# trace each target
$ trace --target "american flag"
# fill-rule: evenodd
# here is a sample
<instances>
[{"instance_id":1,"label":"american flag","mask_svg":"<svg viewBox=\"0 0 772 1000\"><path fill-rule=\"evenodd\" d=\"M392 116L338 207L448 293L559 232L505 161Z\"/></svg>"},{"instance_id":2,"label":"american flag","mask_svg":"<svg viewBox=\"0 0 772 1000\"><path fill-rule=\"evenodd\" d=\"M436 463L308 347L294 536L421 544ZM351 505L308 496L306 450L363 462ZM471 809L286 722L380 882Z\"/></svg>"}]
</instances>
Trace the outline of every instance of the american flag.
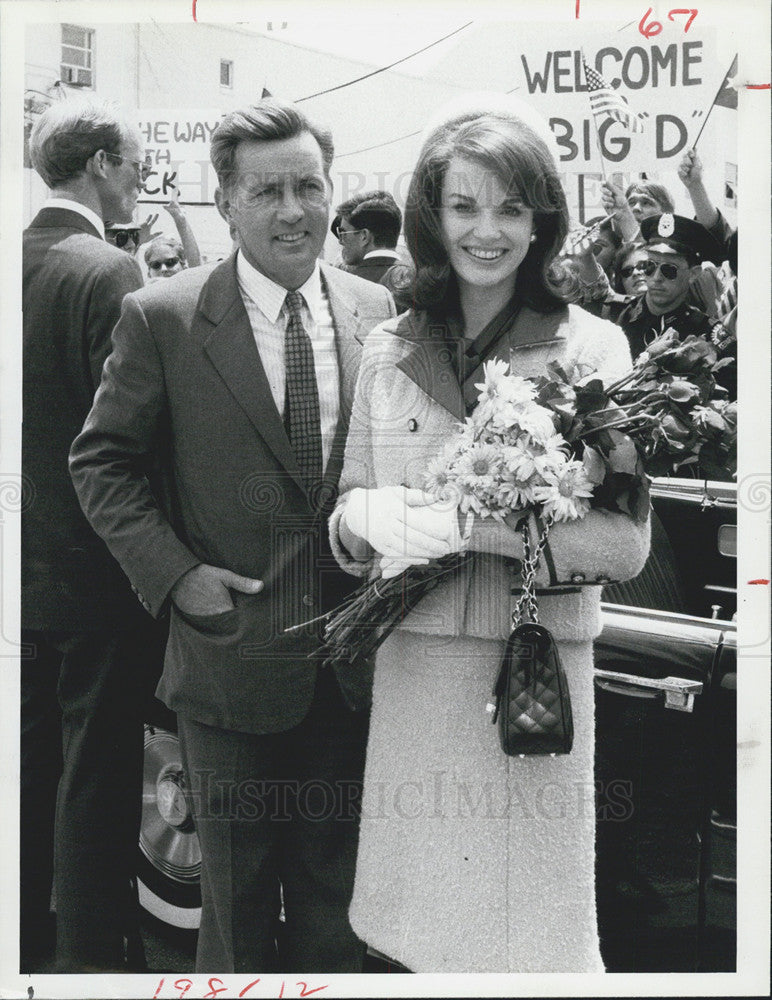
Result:
<instances>
[{"instance_id":1,"label":"american flag","mask_svg":"<svg viewBox=\"0 0 772 1000\"><path fill-rule=\"evenodd\" d=\"M643 131L643 124L641 118L629 108L625 98L613 90L610 86L598 72L589 66L583 55L583 63L588 87L591 110L596 119L601 119L606 115L619 122L635 133Z\"/></svg>"}]
</instances>

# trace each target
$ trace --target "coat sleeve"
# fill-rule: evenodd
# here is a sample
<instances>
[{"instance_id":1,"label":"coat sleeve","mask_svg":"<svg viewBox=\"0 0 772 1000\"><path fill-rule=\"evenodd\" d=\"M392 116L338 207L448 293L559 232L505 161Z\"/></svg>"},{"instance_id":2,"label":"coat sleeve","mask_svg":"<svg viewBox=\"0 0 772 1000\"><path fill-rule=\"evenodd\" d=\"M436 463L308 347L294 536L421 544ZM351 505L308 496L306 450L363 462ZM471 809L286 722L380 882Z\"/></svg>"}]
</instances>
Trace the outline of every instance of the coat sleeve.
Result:
<instances>
[{"instance_id":1,"label":"coat sleeve","mask_svg":"<svg viewBox=\"0 0 772 1000\"><path fill-rule=\"evenodd\" d=\"M84 336L84 353L87 358L94 392L100 383L104 363L112 348L111 334L120 316L122 303L125 296L143 286L140 269L136 262L129 254L120 252L120 256L111 255L95 270L88 300Z\"/></svg>"},{"instance_id":2,"label":"coat sleeve","mask_svg":"<svg viewBox=\"0 0 772 1000\"><path fill-rule=\"evenodd\" d=\"M132 294L124 302L122 314L113 334L113 350L108 359L92 408L70 452L70 471L83 512L124 570L143 603L154 616L160 615L171 588L181 575L200 562L175 533L159 505L147 477L152 468L167 419L164 379L159 354L140 304Z\"/></svg>"},{"instance_id":3,"label":"coat sleeve","mask_svg":"<svg viewBox=\"0 0 772 1000\"><path fill-rule=\"evenodd\" d=\"M335 559L346 572L359 577L367 577L375 572L376 552L362 539L356 551L349 551L341 541L340 532L340 522L351 491L359 487L367 489L377 488L372 441L372 422L370 394L372 382L367 373L372 370L372 363L383 349L384 342L379 325L369 333L365 343L355 390L345 449L343 466L339 483L339 500L329 520L330 544ZM386 295L393 315L394 306L390 293L384 288Z\"/></svg>"}]
</instances>

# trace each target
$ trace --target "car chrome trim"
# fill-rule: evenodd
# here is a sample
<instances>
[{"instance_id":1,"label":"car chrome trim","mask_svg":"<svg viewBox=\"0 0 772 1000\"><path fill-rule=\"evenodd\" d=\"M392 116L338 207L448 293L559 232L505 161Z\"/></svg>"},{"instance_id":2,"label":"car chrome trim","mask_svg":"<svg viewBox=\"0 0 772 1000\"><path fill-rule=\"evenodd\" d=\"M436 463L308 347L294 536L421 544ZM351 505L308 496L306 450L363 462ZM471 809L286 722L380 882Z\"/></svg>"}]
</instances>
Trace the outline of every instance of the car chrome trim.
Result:
<instances>
[{"instance_id":1,"label":"car chrome trim","mask_svg":"<svg viewBox=\"0 0 772 1000\"><path fill-rule=\"evenodd\" d=\"M595 668L594 674L596 683L607 681L616 685L620 685L650 690L665 694L665 708L688 712L692 711L695 697L703 692L703 683L673 676L662 678L652 678L615 671L611 671L599 668Z\"/></svg>"}]
</instances>

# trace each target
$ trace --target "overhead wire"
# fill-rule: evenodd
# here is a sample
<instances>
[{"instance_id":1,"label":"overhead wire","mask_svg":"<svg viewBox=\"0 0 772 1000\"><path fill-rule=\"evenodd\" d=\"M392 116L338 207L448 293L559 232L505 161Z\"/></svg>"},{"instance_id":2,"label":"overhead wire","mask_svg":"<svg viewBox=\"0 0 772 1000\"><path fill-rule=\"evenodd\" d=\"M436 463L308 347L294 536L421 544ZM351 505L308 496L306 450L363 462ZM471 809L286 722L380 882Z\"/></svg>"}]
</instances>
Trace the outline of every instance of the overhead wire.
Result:
<instances>
[{"instance_id":1,"label":"overhead wire","mask_svg":"<svg viewBox=\"0 0 772 1000\"><path fill-rule=\"evenodd\" d=\"M301 98L295 99L293 103L300 103L319 96L345 88L385 72L402 63L428 50L469 27L474 22L470 21L446 35L423 47L393 62L354 79Z\"/></svg>"},{"instance_id":2,"label":"overhead wire","mask_svg":"<svg viewBox=\"0 0 772 1000\"><path fill-rule=\"evenodd\" d=\"M405 139L414 137L422 132L423 128L415 131L371 146L340 154L336 154L336 161L344 157L366 152L399 142ZM508 95L522 88L519 86L505 92Z\"/></svg>"}]
</instances>

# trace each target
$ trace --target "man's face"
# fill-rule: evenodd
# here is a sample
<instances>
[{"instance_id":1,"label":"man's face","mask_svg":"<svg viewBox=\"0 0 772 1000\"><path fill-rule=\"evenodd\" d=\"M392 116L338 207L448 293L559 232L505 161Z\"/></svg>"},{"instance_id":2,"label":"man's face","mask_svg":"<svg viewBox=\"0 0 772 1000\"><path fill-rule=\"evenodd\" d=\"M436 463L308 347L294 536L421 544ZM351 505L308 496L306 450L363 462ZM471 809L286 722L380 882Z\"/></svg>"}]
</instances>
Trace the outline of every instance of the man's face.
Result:
<instances>
[{"instance_id":1,"label":"man's face","mask_svg":"<svg viewBox=\"0 0 772 1000\"><path fill-rule=\"evenodd\" d=\"M107 156L105 160L105 175L99 188L99 194L103 219L119 224L131 223L139 195L143 189L141 167L145 157L143 141L139 133L131 132L123 138L116 156Z\"/></svg>"},{"instance_id":2,"label":"man's face","mask_svg":"<svg viewBox=\"0 0 772 1000\"><path fill-rule=\"evenodd\" d=\"M241 252L252 266L284 288L294 290L301 286L311 274L326 238L332 186L325 174L321 149L311 133L304 132L290 139L242 142L236 149L234 177L227 191L218 191L216 198L219 211L235 232Z\"/></svg>"},{"instance_id":3,"label":"man's face","mask_svg":"<svg viewBox=\"0 0 772 1000\"><path fill-rule=\"evenodd\" d=\"M360 263L363 259L367 249L365 238L367 234L366 230L359 229L346 218L342 218L338 230L338 238L341 248L341 256L345 264L354 265Z\"/></svg>"},{"instance_id":4,"label":"man's face","mask_svg":"<svg viewBox=\"0 0 772 1000\"><path fill-rule=\"evenodd\" d=\"M649 263L645 268L653 273L646 274L647 291L646 296L647 303L652 310L659 314L670 311L680 306L685 299L689 289L691 267L687 259L681 255L646 251Z\"/></svg>"},{"instance_id":5,"label":"man's face","mask_svg":"<svg viewBox=\"0 0 772 1000\"><path fill-rule=\"evenodd\" d=\"M633 190L627 199L627 203L635 219L640 224L644 219L661 214L665 211L664 207L649 194L639 190Z\"/></svg>"}]
</instances>

